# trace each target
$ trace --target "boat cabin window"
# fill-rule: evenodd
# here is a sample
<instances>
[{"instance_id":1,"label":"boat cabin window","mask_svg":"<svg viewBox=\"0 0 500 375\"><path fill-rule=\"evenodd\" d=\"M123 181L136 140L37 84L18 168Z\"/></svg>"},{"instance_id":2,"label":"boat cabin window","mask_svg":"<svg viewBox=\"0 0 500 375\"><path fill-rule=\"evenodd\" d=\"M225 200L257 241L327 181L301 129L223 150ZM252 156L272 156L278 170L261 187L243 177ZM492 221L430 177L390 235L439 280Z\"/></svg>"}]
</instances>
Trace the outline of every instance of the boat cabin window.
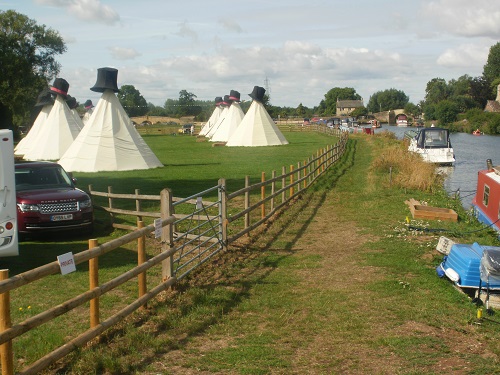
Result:
<instances>
[{"instance_id":1,"label":"boat cabin window","mask_svg":"<svg viewBox=\"0 0 500 375\"><path fill-rule=\"evenodd\" d=\"M488 206L490 191L490 189L488 185L484 185L483 198L483 203L486 208Z\"/></svg>"},{"instance_id":2,"label":"boat cabin window","mask_svg":"<svg viewBox=\"0 0 500 375\"><path fill-rule=\"evenodd\" d=\"M445 129L439 129L441 130L436 129L436 131L429 131L425 132L424 139L424 147L440 148L444 147L448 147L447 130Z\"/></svg>"}]
</instances>

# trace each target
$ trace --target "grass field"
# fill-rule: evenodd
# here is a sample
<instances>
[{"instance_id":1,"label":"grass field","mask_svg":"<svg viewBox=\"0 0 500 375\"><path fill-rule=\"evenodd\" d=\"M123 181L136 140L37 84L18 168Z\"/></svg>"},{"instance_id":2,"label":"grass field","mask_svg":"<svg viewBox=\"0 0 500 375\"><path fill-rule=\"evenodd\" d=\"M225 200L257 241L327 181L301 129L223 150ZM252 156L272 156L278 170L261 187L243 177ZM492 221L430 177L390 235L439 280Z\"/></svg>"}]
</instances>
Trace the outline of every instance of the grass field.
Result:
<instances>
[{"instance_id":1,"label":"grass field","mask_svg":"<svg viewBox=\"0 0 500 375\"><path fill-rule=\"evenodd\" d=\"M260 235L233 246L176 288L149 305L149 309L106 333L98 342L70 356L47 373L54 374L325 374L335 373L366 374L495 373L500 365L499 323L475 320L476 308L465 295L455 290L449 282L436 276L435 268L443 257L434 249L439 236L444 234L457 241L499 245L495 235L482 229L457 202L435 187L423 191L392 184L387 169L375 161L382 151L395 146L395 141L382 137L352 136L346 156ZM281 165L294 164L324 145L335 143L321 135L295 133L297 147L303 147L304 154L289 158L278 149L251 161L237 173L259 177L261 171L280 170ZM161 145L160 159L165 165L171 142L186 150L202 145L185 170L195 171L210 154L214 171L234 151L179 138ZM459 223L409 220L415 230L408 230L409 211L404 201L412 197L433 206L454 208L459 214ZM44 339L35 345L27 338L15 344L19 354L29 360L71 332L47 330L38 333ZM151 184L162 189L161 177L153 175L160 170L145 171L149 176L125 174L127 185L119 184L124 193ZM112 257L103 259L105 277L134 262L134 253L125 249ZM36 311L46 302L33 290L31 296L19 296L17 319L29 313L27 306ZM47 242L31 251L23 254L23 260L40 259L56 245L60 252L66 244ZM76 174L81 183L101 183L100 191L111 185L106 174ZM188 191L191 178L179 176L172 167L172 183ZM85 269L67 286L69 294L84 287ZM234 178L228 174L214 177L203 174L202 179L212 186L219 177L231 178L237 188L240 177ZM55 276L39 287L45 293L60 282ZM146 140L155 149L163 137L152 136ZM116 298L127 299L136 292L130 288ZM144 178L145 185L134 185ZM144 193L157 194L153 189Z\"/></svg>"},{"instance_id":2,"label":"grass field","mask_svg":"<svg viewBox=\"0 0 500 375\"><path fill-rule=\"evenodd\" d=\"M234 191L244 186L244 178L248 175L255 181L260 181L261 172L265 172L269 177L273 169L280 173L282 167L296 166L298 162L302 162L316 153L318 149L337 143L337 138L313 132L301 133L290 132L285 135L290 144L281 146L259 147L212 147L213 143L207 141L199 142L197 137L187 135L169 136L146 135L142 136L155 154L163 164L164 168L121 172L75 173L80 187L86 189L88 185L92 184L94 190L106 191L108 186L113 186L113 191L119 193L133 193L135 189L140 189L142 194L158 194L164 188L169 187L175 196L186 197L216 185L219 178L226 178L229 191Z\"/></svg>"}]
</instances>

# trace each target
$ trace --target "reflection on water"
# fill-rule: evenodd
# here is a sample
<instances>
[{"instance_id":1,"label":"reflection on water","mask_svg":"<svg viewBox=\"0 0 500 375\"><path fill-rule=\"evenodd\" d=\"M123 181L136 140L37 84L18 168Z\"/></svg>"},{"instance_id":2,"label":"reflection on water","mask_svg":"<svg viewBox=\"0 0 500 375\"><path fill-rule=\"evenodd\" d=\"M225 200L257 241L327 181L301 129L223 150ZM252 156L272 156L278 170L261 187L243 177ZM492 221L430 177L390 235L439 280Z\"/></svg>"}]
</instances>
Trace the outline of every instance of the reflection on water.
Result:
<instances>
[{"instance_id":1,"label":"reflection on water","mask_svg":"<svg viewBox=\"0 0 500 375\"><path fill-rule=\"evenodd\" d=\"M450 167L440 167L440 169L446 176L444 186L448 193L453 194L459 191L463 206L468 210L471 206L471 202L476 189L478 171L486 168L486 159L492 159L494 165L500 165L500 136L491 136L487 135L475 136L471 134L461 133L451 133L450 138L454 151L456 159L454 166ZM398 139L404 139L404 132L413 128L402 128L385 124L376 132L387 130L395 133Z\"/></svg>"}]
</instances>

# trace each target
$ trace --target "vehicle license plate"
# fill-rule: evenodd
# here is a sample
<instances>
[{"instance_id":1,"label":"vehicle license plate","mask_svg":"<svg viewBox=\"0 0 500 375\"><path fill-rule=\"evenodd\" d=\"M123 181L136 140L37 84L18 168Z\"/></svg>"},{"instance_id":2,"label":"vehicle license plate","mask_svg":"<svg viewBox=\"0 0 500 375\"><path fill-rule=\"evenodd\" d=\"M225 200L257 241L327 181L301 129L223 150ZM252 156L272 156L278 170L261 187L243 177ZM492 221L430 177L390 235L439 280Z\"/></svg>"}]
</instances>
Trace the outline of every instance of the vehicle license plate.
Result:
<instances>
[{"instance_id":1,"label":"vehicle license plate","mask_svg":"<svg viewBox=\"0 0 500 375\"><path fill-rule=\"evenodd\" d=\"M51 216L51 221L60 221L69 220L73 219L73 215L71 214L65 214L63 215L55 215Z\"/></svg>"}]
</instances>

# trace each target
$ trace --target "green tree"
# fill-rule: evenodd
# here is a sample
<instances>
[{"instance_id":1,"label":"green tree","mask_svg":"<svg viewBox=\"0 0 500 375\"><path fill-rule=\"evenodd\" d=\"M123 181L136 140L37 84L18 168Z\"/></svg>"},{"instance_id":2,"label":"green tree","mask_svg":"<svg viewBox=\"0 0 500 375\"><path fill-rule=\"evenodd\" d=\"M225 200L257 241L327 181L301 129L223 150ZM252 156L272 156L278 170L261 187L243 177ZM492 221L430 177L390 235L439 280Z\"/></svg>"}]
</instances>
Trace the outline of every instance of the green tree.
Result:
<instances>
[{"instance_id":1,"label":"green tree","mask_svg":"<svg viewBox=\"0 0 500 375\"><path fill-rule=\"evenodd\" d=\"M409 101L409 97L403 91L392 88L385 90L376 92L371 96L367 106L368 111L374 113L372 112L388 111L388 110L404 108Z\"/></svg>"},{"instance_id":2,"label":"green tree","mask_svg":"<svg viewBox=\"0 0 500 375\"><path fill-rule=\"evenodd\" d=\"M296 111L297 115L303 117L305 114L305 109L301 102L296 109Z\"/></svg>"},{"instance_id":3,"label":"green tree","mask_svg":"<svg viewBox=\"0 0 500 375\"><path fill-rule=\"evenodd\" d=\"M64 53L66 49L65 43L57 31L39 25L33 20L24 15L11 10L0 12L0 112L11 113L12 120L2 117L0 121L11 122L16 126L27 125L30 120L30 114L39 93L60 72L60 64L56 61L55 56Z\"/></svg>"},{"instance_id":4,"label":"green tree","mask_svg":"<svg viewBox=\"0 0 500 375\"><path fill-rule=\"evenodd\" d=\"M484 76L476 77L471 80L470 87L470 94L472 99L480 109L484 108L490 95L490 88L488 82Z\"/></svg>"},{"instance_id":5,"label":"green tree","mask_svg":"<svg viewBox=\"0 0 500 375\"><path fill-rule=\"evenodd\" d=\"M441 100L436 106L436 118L441 124L445 125L450 124L457 120L458 114L460 110L458 106L455 102L448 100Z\"/></svg>"},{"instance_id":6,"label":"green tree","mask_svg":"<svg viewBox=\"0 0 500 375\"><path fill-rule=\"evenodd\" d=\"M362 106L364 107L359 107L352 111L351 115L354 117L364 116L368 115L368 111L366 107Z\"/></svg>"},{"instance_id":7,"label":"green tree","mask_svg":"<svg viewBox=\"0 0 500 375\"><path fill-rule=\"evenodd\" d=\"M137 89L132 85L122 85L117 95L118 98L124 109L130 117L133 117L145 115L149 109L146 101Z\"/></svg>"},{"instance_id":8,"label":"green tree","mask_svg":"<svg viewBox=\"0 0 500 375\"><path fill-rule=\"evenodd\" d=\"M357 94L354 88L350 88L346 87L343 88L337 87L330 89L325 95L325 99L320 103L319 110L320 115L336 115L336 110L337 100L362 100L361 95Z\"/></svg>"},{"instance_id":9,"label":"green tree","mask_svg":"<svg viewBox=\"0 0 500 375\"><path fill-rule=\"evenodd\" d=\"M195 109L195 101L196 95L185 90L181 90L179 93L179 98L178 105L179 107L178 112L179 116L181 116L196 115L195 111L199 113L199 108Z\"/></svg>"},{"instance_id":10,"label":"green tree","mask_svg":"<svg viewBox=\"0 0 500 375\"><path fill-rule=\"evenodd\" d=\"M426 84L426 93L425 100L426 104L432 104L430 103L436 104L443 100L448 99L450 94L448 86L445 80L441 78L434 78Z\"/></svg>"},{"instance_id":11,"label":"green tree","mask_svg":"<svg viewBox=\"0 0 500 375\"><path fill-rule=\"evenodd\" d=\"M419 116L421 115L421 111L420 107L412 103L408 102L404 107L404 112L409 115L413 116L414 118Z\"/></svg>"},{"instance_id":12,"label":"green tree","mask_svg":"<svg viewBox=\"0 0 500 375\"><path fill-rule=\"evenodd\" d=\"M495 79L500 77L500 41L490 48L489 54L487 59L487 63L483 66L483 75L486 79L490 83L494 81Z\"/></svg>"}]
</instances>

